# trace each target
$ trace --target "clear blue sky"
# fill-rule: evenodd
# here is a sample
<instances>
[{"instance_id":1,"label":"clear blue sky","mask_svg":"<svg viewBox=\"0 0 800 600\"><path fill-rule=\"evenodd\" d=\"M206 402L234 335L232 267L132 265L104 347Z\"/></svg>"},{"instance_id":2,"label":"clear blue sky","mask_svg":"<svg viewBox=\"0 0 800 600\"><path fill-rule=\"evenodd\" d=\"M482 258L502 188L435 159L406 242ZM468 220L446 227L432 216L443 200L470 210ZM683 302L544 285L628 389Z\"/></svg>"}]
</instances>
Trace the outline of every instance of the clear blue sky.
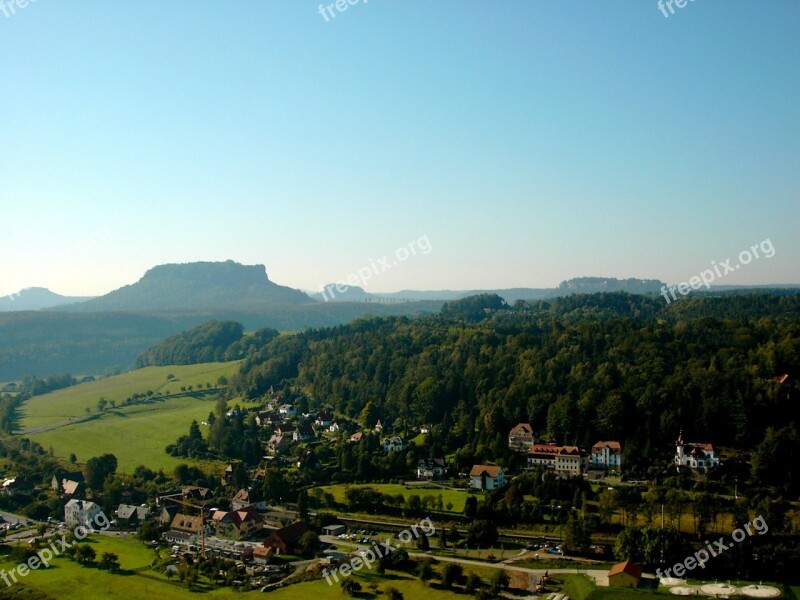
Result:
<instances>
[{"instance_id":1,"label":"clear blue sky","mask_svg":"<svg viewBox=\"0 0 800 600\"><path fill-rule=\"evenodd\" d=\"M797 283L800 252L800 3L793 0L695 0L665 19L654 0L606 2L538 0L496 2L362 0L325 22L315 1L39 0L0 17L0 157L0 196L4 249L0 272L0 294L39 284L63 294L100 294L135 280L157 263L228 259L265 265L273 281L309 290L343 277L425 235L433 251L410 258L372 280L369 291L553 286L567 278L586 275L652 277L676 283L769 237L776 256L755 261L718 283Z\"/></svg>"}]
</instances>

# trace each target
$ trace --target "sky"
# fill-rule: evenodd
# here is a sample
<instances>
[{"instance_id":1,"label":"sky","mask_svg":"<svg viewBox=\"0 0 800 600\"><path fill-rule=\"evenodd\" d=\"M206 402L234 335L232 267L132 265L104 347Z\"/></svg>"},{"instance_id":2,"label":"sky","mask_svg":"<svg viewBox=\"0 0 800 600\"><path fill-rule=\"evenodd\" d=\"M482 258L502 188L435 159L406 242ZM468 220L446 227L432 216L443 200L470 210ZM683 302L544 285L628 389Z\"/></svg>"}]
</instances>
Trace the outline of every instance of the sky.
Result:
<instances>
[{"instance_id":1,"label":"sky","mask_svg":"<svg viewBox=\"0 0 800 600\"><path fill-rule=\"evenodd\" d=\"M136 281L153 265L204 260L264 264L272 281L309 291L377 264L366 290L551 287L568 278L586 276L657 278L673 284L685 280L768 239L774 251L718 278L718 284L800 283L800 35L800 3L793 0L696 0L661 11L656 0L606 2L537 0L495 2L358 0L342 11L304 0L214 2L202 0L4 0L0 8L0 213L3 225L0 295L37 285L65 295L98 295Z\"/></svg>"}]
</instances>

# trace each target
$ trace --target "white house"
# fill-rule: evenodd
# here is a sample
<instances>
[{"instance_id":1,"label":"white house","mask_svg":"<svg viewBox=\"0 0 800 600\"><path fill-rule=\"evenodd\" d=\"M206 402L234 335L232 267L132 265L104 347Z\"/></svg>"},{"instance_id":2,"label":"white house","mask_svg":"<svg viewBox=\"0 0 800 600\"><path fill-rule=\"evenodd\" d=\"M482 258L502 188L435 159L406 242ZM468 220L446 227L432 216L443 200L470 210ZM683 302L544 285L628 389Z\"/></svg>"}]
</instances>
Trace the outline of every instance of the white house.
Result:
<instances>
[{"instance_id":1,"label":"white house","mask_svg":"<svg viewBox=\"0 0 800 600\"><path fill-rule=\"evenodd\" d=\"M621 457L622 451L620 443L616 441L599 441L592 447L590 463L592 467L608 469L619 469L621 465Z\"/></svg>"},{"instance_id":2,"label":"white house","mask_svg":"<svg viewBox=\"0 0 800 600\"><path fill-rule=\"evenodd\" d=\"M102 514L102 510L100 506L93 502L84 500L72 499L65 504L65 525L72 527L82 526L95 528L97 517Z\"/></svg>"},{"instance_id":3,"label":"white house","mask_svg":"<svg viewBox=\"0 0 800 600\"><path fill-rule=\"evenodd\" d=\"M418 479L436 479L440 478L444 475L446 467L444 459L430 458L422 459L418 462L417 475Z\"/></svg>"},{"instance_id":4,"label":"white house","mask_svg":"<svg viewBox=\"0 0 800 600\"><path fill-rule=\"evenodd\" d=\"M297 409L293 406L289 404L284 404L279 407L279 412L281 415L292 416L297 416Z\"/></svg>"},{"instance_id":5,"label":"white house","mask_svg":"<svg viewBox=\"0 0 800 600\"><path fill-rule=\"evenodd\" d=\"M483 465L474 465L471 470L469 475L470 479L470 487L474 489L487 490L492 490L504 487L505 483L504 479L505 475L501 467L497 466Z\"/></svg>"},{"instance_id":6,"label":"white house","mask_svg":"<svg viewBox=\"0 0 800 600\"><path fill-rule=\"evenodd\" d=\"M676 454L674 460L674 464L679 471L681 467L687 467L700 472L704 472L720 465L720 456L712 443L688 443L684 442L681 431L676 442Z\"/></svg>"},{"instance_id":7,"label":"white house","mask_svg":"<svg viewBox=\"0 0 800 600\"><path fill-rule=\"evenodd\" d=\"M403 451L406 447L406 441L402 438L397 436L393 436L383 440L383 451L389 453L394 452L398 452Z\"/></svg>"}]
</instances>

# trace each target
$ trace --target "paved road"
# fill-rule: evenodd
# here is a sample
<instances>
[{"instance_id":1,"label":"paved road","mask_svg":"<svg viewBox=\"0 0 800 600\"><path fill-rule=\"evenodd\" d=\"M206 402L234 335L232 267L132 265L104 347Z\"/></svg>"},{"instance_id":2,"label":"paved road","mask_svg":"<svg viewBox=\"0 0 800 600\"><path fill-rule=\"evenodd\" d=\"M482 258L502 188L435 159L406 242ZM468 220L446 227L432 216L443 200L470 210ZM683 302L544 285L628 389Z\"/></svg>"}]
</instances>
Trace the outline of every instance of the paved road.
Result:
<instances>
[{"instance_id":1,"label":"paved road","mask_svg":"<svg viewBox=\"0 0 800 600\"><path fill-rule=\"evenodd\" d=\"M6 521L4 522L13 523L19 522L23 525L39 523L37 521L27 518L27 517L3 511L0 511L0 516Z\"/></svg>"}]
</instances>

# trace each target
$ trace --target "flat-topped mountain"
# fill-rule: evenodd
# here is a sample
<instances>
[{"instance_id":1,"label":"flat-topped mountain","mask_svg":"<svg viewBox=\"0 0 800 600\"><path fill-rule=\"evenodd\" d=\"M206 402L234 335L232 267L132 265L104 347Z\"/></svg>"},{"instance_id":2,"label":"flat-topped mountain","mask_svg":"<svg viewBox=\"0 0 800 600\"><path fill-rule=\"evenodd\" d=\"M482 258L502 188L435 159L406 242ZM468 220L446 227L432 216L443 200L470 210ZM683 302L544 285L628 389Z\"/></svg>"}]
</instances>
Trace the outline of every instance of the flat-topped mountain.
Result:
<instances>
[{"instance_id":1,"label":"flat-topped mountain","mask_svg":"<svg viewBox=\"0 0 800 600\"><path fill-rule=\"evenodd\" d=\"M138 282L125 286L100 297L78 304L62 307L62 310L79 311L143 311L189 309L258 309L273 305L294 305L314 302L304 292L270 282L264 265L243 265L230 260L223 262L198 262L183 264L163 264L148 270Z\"/></svg>"}]
</instances>

